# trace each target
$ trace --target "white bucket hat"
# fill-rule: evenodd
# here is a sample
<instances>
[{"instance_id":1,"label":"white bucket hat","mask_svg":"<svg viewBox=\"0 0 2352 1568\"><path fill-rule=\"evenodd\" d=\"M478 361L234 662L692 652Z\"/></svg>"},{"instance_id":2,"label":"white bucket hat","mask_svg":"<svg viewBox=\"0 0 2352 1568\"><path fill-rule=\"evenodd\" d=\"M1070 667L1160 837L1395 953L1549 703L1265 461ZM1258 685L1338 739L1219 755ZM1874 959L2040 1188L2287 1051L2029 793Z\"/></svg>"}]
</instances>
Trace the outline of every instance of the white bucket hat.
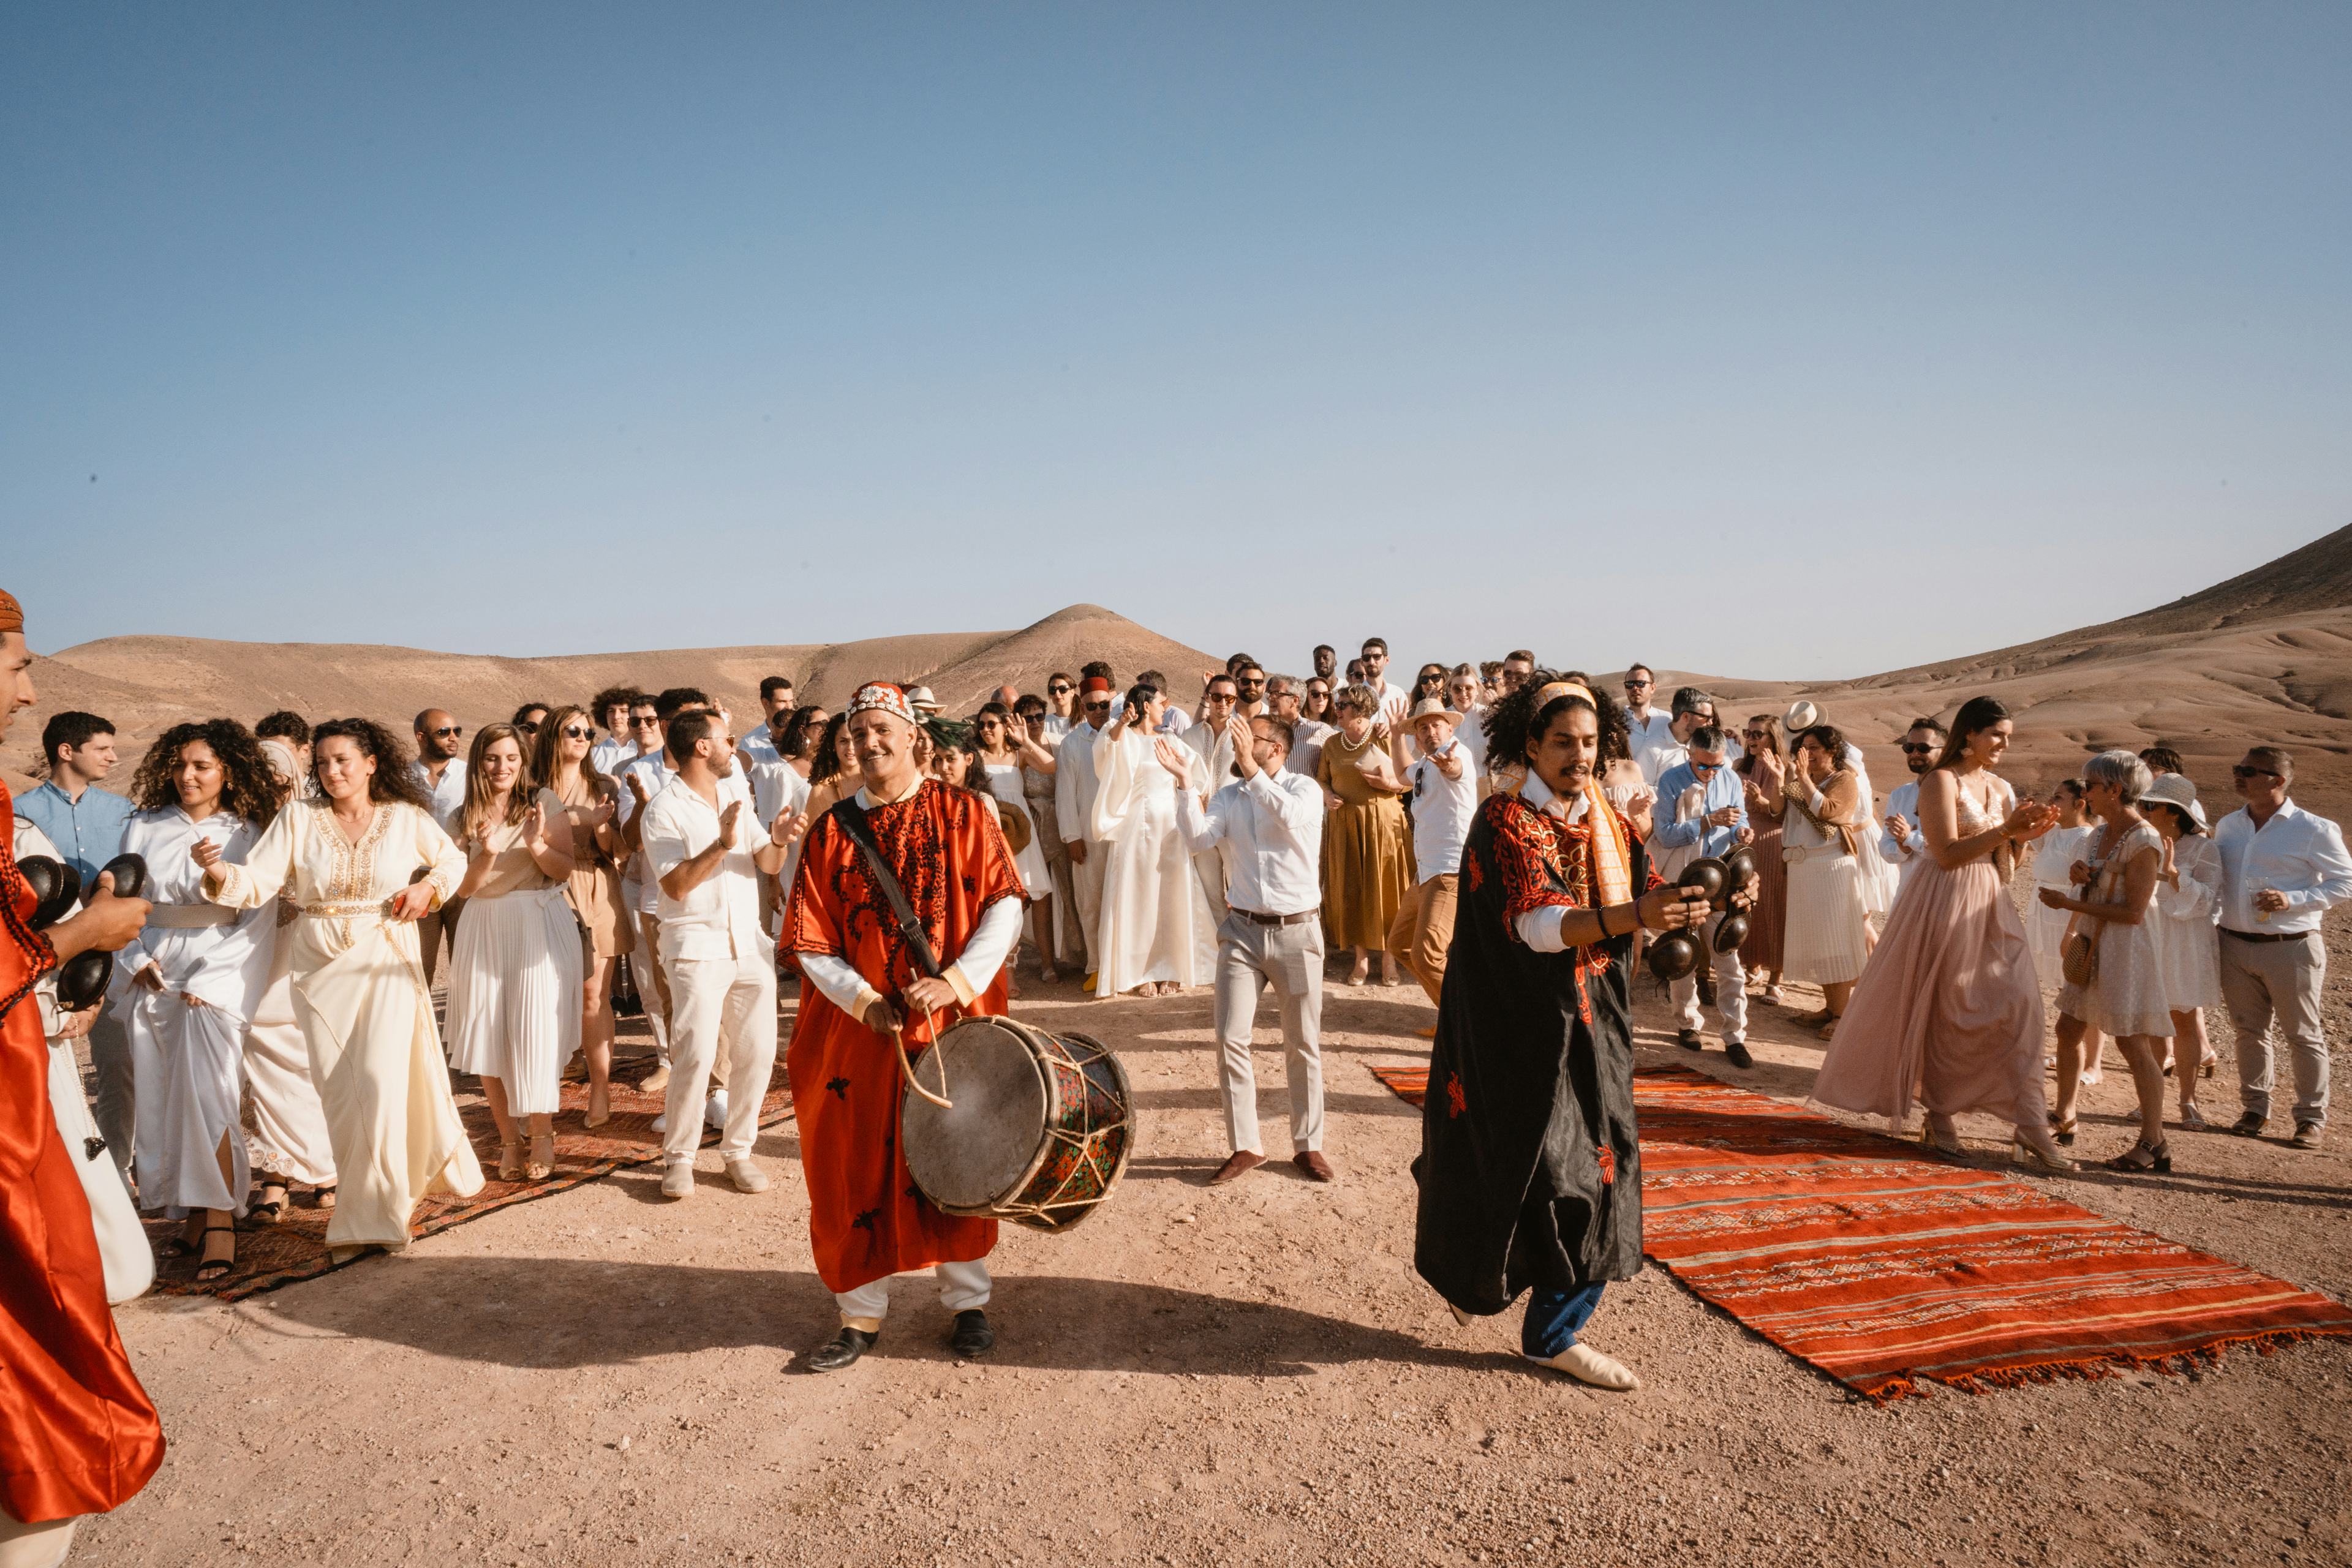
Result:
<instances>
[{"instance_id":1,"label":"white bucket hat","mask_svg":"<svg viewBox=\"0 0 2352 1568\"><path fill-rule=\"evenodd\" d=\"M2185 776L2178 773L2167 773L2156 779L2141 798L2142 805L2153 802L2169 805L2182 811L2190 818L2200 832L2208 830L2208 822L2198 798L2194 784Z\"/></svg>"}]
</instances>

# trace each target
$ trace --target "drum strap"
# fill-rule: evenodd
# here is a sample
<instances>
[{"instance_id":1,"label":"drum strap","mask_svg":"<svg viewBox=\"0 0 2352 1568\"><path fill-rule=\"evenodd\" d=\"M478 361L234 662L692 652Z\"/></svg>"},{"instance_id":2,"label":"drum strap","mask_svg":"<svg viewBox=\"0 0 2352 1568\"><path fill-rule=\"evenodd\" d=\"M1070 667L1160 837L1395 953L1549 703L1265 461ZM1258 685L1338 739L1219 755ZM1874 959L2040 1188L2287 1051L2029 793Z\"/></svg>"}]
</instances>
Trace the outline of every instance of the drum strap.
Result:
<instances>
[{"instance_id":1,"label":"drum strap","mask_svg":"<svg viewBox=\"0 0 2352 1568\"><path fill-rule=\"evenodd\" d=\"M890 868L872 833L866 812L852 795L837 803L832 811L864 858L870 876L881 889L919 969L927 977L940 978L943 973L926 932L897 876Z\"/></svg>"},{"instance_id":2,"label":"drum strap","mask_svg":"<svg viewBox=\"0 0 2352 1568\"><path fill-rule=\"evenodd\" d=\"M889 866L873 835L866 810L851 796L837 803L832 811L864 858L869 874L883 892L918 968L928 977L942 978L942 970L923 927L897 876ZM901 1032L893 1030L903 1080L908 1089L943 1108L952 1109L952 1101L925 1088L915 1077ZM939 1063L941 1091L946 1089L944 1058ZM934 1052L939 1050L934 1029Z\"/></svg>"}]
</instances>

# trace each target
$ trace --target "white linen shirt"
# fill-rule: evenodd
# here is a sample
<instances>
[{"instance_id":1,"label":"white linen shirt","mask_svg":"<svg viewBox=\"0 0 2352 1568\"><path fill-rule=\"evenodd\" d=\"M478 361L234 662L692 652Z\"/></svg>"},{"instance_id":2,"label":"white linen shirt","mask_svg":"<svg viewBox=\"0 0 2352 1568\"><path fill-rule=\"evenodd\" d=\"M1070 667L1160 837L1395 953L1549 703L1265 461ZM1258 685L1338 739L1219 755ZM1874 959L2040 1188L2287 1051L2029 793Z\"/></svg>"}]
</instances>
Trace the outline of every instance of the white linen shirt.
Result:
<instances>
[{"instance_id":1,"label":"white linen shirt","mask_svg":"<svg viewBox=\"0 0 2352 1568\"><path fill-rule=\"evenodd\" d=\"M1885 802L1884 816L1901 816L1908 826L1906 837L1899 841L1881 825L1877 841L1881 858L1898 867L1902 880L1906 882L1928 853L1920 823L1918 805L1920 784L1916 778L1891 790Z\"/></svg>"},{"instance_id":2,"label":"white linen shirt","mask_svg":"<svg viewBox=\"0 0 2352 1568\"><path fill-rule=\"evenodd\" d=\"M1687 757L1682 746L1672 735L1672 714L1654 708L1645 719L1637 719L1629 709L1625 714L1630 755L1641 770L1645 784L1654 788L1660 774Z\"/></svg>"},{"instance_id":3,"label":"white linen shirt","mask_svg":"<svg viewBox=\"0 0 2352 1568\"><path fill-rule=\"evenodd\" d=\"M662 750L658 749L641 754L625 763L616 779L621 811L625 815L636 809L635 800L627 786L627 780L633 773L643 781L648 795L646 810L649 811L653 798L658 796L677 775ZM650 916L658 913L658 891L656 877L646 874L646 858L641 833L639 852L631 857L624 874L625 890L634 889L633 904L637 914Z\"/></svg>"},{"instance_id":4,"label":"white linen shirt","mask_svg":"<svg viewBox=\"0 0 2352 1568\"><path fill-rule=\"evenodd\" d=\"M648 882L656 892L663 963L705 959L731 960L750 956L768 945L760 920L754 853L763 841L750 790L739 774L717 779L717 809L677 776L646 805L640 836L649 865ZM716 869L679 900L660 889L660 879L719 839L721 812L732 803L740 803L733 847L724 852Z\"/></svg>"},{"instance_id":5,"label":"white linen shirt","mask_svg":"<svg viewBox=\"0 0 2352 1568\"><path fill-rule=\"evenodd\" d=\"M1201 854L1224 844L1228 868L1227 904L1233 909L1276 917L1317 910L1320 902L1319 868L1324 810L1320 785L1312 778L1286 772L1272 773L1262 771L1248 779L1233 781L1217 791L1203 808L1195 789L1181 786L1176 790L1178 828L1191 853Z\"/></svg>"},{"instance_id":6,"label":"white linen shirt","mask_svg":"<svg viewBox=\"0 0 2352 1568\"><path fill-rule=\"evenodd\" d=\"M2221 819L2213 836L2221 856L2221 927L2252 934L2292 933L2317 930L2326 910L2352 899L2352 858L2347 857L2341 830L2336 823L2303 811L2290 799L2258 830L2243 807ZM2254 893L2264 886L2284 894L2288 907L2262 918L2252 902Z\"/></svg>"},{"instance_id":7,"label":"white linen shirt","mask_svg":"<svg viewBox=\"0 0 2352 1568\"><path fill-rule=\"evenodd\" d=\"M1094 762L1093 742L1101 731L1091 723L1082 721L1073 726L1055 749L1055 814L1058 834L1065 842L1085 842L1092 837L1088 829L1099 784Z\"/></svg>"},{"instance_id":8,"label":"white linen shirt","mask_svg":"<svg viewBox=\"0 0 2352 1568\"><path fill-rule=\"evenodd\" d=\"M412 775L430 797L430 813L438 826L455 841L466 798L467 765L464 758L452 758L446 765L436 786L420 759L410 763Z\"/></svg>"}]
</instances>

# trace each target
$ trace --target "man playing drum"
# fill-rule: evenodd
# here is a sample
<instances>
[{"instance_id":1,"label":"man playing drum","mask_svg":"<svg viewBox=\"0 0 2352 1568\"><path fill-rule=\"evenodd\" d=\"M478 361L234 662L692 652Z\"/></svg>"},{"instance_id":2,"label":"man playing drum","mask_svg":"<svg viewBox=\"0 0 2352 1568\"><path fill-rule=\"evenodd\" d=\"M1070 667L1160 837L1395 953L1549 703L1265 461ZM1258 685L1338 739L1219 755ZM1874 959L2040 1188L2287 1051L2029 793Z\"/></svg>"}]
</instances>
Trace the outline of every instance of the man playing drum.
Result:
<instances>
[{"instance_id":1,"label":"man playing drum","mask_svg":"<svg viewBox=\"0 0 2352 1568\"><path fill-rule=\"evenodd\" d=\"M808 1357L811 1371L833 1371L855 1363L879 1337L891 1275L936 1266L944 1305L955 1315L950 1344L959 1356L979 1356L995 1342L983 1311L992 1286L984 1260L997 1240L997 1220L949 1216L920 1194L898 1142L901 1067L894 1032L902 1030L907 1051L923 1051L953 1017L1006 1014L1005 961L1018 942L1024 906L1020 876L997 821L978 795L920 777L914 760L918 714L901 687L876 682L856 691L846 721L863 786L810 827L784 919L781 949L794 955L814 991L802 1001L786 1059L812 1208L811 1238L818 1273L840 1307L840 1333ZM861 817L884 864L898 881L942 973L927 975L851 827Z\"/></svg>"}]
</instances>

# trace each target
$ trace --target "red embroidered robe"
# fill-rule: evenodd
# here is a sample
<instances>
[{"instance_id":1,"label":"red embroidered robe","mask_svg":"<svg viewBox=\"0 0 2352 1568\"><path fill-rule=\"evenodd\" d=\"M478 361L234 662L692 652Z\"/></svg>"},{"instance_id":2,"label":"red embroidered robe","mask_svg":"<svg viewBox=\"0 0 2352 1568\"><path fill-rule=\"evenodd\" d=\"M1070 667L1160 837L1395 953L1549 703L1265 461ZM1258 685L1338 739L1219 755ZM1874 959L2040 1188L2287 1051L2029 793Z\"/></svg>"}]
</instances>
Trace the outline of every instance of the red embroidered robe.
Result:
<instances>
[{"instance_id":1,"label":"red embroidered robe","mask_svg":"<svg viewBox=\"0 0 2352 1568\"><path fill-rule=\"evenodd\" d=\"M836 1294L896 1273L985 1257L996 1243L997 1221L948 1216L921 1197L898 1143L900 1076L891 1037L867 1028L809 984L804 986L786 1060L812 1209L811 1236L818 1274ZM941 964L953 964L992 904L1024 896L1017 868L996 819L976 795L926 779L912 797L868 812L873 836L908 898ZM785 952L833 954L849 963L873 989L894 999L919 973L887 901L853 841L830 812L809 830L785 916L781 947ZM1006 975L1002 969L957 1016L1005 1014ZM932 1034L919 1016L905 1030L910 1055L929 1046Z\"/></svg>"}]
</instances>

